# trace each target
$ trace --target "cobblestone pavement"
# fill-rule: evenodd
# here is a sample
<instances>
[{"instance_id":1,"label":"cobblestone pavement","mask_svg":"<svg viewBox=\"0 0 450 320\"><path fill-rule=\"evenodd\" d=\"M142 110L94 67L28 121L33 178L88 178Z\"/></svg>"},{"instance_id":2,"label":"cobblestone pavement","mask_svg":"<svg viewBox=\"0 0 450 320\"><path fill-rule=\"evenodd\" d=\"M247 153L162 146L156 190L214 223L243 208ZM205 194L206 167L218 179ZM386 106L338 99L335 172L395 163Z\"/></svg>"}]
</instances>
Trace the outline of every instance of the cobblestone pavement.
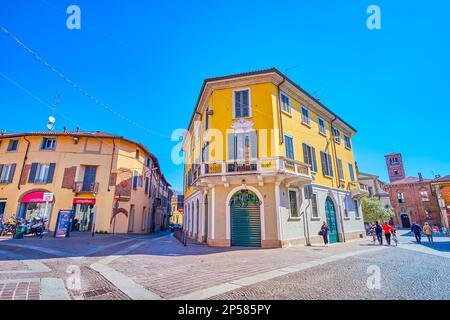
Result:
<instances>
[{"instance_id":1,"label":"cobblestone pavement","mask_svg":"<svg viewBox=\"0 0 450 320\"><path fill-rule=\"evenodd\" d=\"M122 256L110 263L111 267L122 273L147 289L166 299L176 298L196 291L234 281L245 277L249 277L305 262L320 259L347 252L352 252L372 249L377 247L369 245L369 240L356 241L343 244L333 245L327 248L321 246L278 249L246 249L242 248L224 249L217 249L199 245L192 245L184 247L172 238L165 238L151 243L147 246L138 248L131 254ZM173 279L183 279L183 281L175 280Z\"/></svg>"},{"instance_id":2,"label":"cobblestone pavement","mask_svg":"<svg viewBox=\"0 0 450 320\"><path fill-rule=\"evenodd\" d=\"M55 291L65 295L68 299L81 300L106 299L110 300L139 299L173 299L191 297L195 299L205 299L225 292L218 298L231 299L237 298L264 299L276 298L289 299L333 298L333 294L328 295L314 287L316 280L326 288L334 287L334 292L342 293L347 282L353 286L360 286L360 282L367 277L365 268L368 263L376 264L378 260L381 265L395 275L396 264L405 275L401 280L410 281L416 276L422 281L431 274L440 274L438 270L445 270L448 278L448 259L424 254L431 250L446 255L445 248L436 249L413 245L406 236L398 248L383 248L371 245L366 239L323 247L319 246L282 249L211 248L201 245L182 246L175 238L166 234L148 236L100 236L92 237L75 236L69 239L54 239L49 237L42 239L0 240L0 288L6 289L0 298L5 299L54 299ZM420 274L423 261L417 257L426 255L437 269L426 269ZM387 261L384 252L396 252L400 254L391 261ZM306 265L308 270L299 273L295 267ZM302 291L307 290L308 294L291 293L293 289ZM406 268L410 263L415 274L410 274ZM357 291L347 297L359 297ZM277 282L286 279L291 279L282 284ZM355 254L362 255L341 260ZM243 287L235 291L228 292L238 287ZM393 283L398 279L387 279ZM377 298L379 293L372 293ZM447 246L444 241L441 246Z\"/></svg>"},{"instance_id":3,"label":"cobblestone pavement","mask_svg":"<svg viewBox=\"0 0 450 320\"><path fill-rule=\"evenodd\" d=\"M254 300L265 299L269 300L304 299L310 300L319 299L339 300L344 299L366 299L411 300L450 299L450 261L446 258L392 247L381 252L367 253L284 276L235 290L212 298L213 299L231 299ZM370 290L367 285L368 278L374 275L378 267L380 272L379 290L375 282L369 281Z\"/></svg>"},{"instance_id":4,"label":"cobblestone pavement","mask_svg":"<svg viewBox=\"0 0 450 320\"><path fill-rule=\"evenodd\" d=\"M24 280L19 281L2 283L0 281L0 300L39 300L40 296L39 293L40 285L39 281L33 280L35 281Z\"/></svg>"}]
</instances>

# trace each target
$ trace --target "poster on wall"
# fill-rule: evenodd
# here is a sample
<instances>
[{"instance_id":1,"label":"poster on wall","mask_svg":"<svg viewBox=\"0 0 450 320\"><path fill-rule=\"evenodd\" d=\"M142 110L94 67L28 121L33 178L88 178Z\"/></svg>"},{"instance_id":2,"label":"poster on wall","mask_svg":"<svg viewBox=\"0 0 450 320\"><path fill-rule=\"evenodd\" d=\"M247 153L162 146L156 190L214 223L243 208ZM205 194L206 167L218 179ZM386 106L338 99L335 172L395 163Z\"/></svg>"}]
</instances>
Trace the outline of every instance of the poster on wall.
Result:
<instances>
[{"instance_id":1,"label":"poster on wall","mask_svg":"<svg viewBox=\"0 0 450 320\"><path fill-rule=\"evenodd\" d=\"M73 210L59 210L55 230L54 237L60 238L64 237L68 237L70 233L70 228L73 217Z\"/></svg>"}]
</instances>

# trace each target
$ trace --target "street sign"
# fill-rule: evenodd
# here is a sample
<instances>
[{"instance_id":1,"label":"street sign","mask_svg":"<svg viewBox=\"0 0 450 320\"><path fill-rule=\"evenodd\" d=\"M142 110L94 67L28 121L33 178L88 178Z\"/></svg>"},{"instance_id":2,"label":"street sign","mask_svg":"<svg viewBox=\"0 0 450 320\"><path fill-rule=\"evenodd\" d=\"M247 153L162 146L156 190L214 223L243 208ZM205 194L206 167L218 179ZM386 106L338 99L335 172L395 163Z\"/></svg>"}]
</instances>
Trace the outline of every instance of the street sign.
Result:
<instances>
[{"instance_id":1,"label":"street sign","mask_svg":"<svg viewBox=\"0 0 450 320\"><path fill-rule=\"evenodd\" d=\"M183 213L183 208L178 208L178 212Z\"/></svg>"},{"instance_id":2,"label":"street sign","mask_svg":"<svg viewBox=\"0 0 450 320\"><path fill-rule=\"evenodd\" d=\"M115 195L114 198L115 200L119 200L120 196L121 195Z\"/></svg>"},{"instance_id":3,"label":"street sign","mask_svg":"<svg viewBox=\"0 0 450 320\"><path fill-rule=\"evenodd\" d=\"M45 192L43 195L43 200L46 202L53 202L54 193L53 195L53 193Z\"/></svg>"}]
</instances>

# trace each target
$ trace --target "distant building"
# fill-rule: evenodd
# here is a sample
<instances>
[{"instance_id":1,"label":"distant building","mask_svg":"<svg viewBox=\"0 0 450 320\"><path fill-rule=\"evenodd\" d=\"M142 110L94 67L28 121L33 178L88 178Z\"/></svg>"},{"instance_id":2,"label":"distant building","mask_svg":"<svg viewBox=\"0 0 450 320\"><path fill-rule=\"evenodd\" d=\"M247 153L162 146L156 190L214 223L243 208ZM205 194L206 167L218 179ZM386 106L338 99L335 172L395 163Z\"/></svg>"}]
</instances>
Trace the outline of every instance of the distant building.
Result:
<instances>
[{"instance_id":1,"label":"distant building","mask_svg":"<svg viewBox=\"0 0 450 320\"><path fill-rule=\"evenodd\" d=\"M170 223L172 224L176 224L183 225L183 216L184 198L183 194L177 194L175 191L171 199L171 214Z\"/></svg>"},{"instance_id":2,"label":"distant building","mask_svg":"<svg viewBox=\"0 0 450 320\"><path fill-rule=\"evenodd\" d=\"M375 197L380 200L381 203L384 208L392 208L390 197L386 183L381 181L378 176L366 173L358 172L358 179L361 183L365 184L368 188L369 196L371 197Z\"/></svg>"},{"instance_id":3,"label":"distant building","mask_svg":"<svg viewBox=\"0 0 450 320\"><path fill-rule=\"evenodd\" d=\"M420 172L417 177L406 177L401 153L393 153L385 156L389 176L391 183L387 184L387 189L389 193L394 212L394 224L404 228L409 228L412 222L416 222L422 225L426 222L436 225L441 225L441 215L436 196L431 189L431 180L423 178Z\"/></svg>"},{"instance_id":4,"label":"distant building","mask_svg":"<svg viewBox=\"0 0 450 320\"><path fill-rule=\"evenodd\" d=\"M442 177L438 177L431 182L432 188L436 194L436 195L440 209L441 215L441 220L443 225L447 228L449 228L450 212L450 175Z\"/></svg>"}]
</instances>

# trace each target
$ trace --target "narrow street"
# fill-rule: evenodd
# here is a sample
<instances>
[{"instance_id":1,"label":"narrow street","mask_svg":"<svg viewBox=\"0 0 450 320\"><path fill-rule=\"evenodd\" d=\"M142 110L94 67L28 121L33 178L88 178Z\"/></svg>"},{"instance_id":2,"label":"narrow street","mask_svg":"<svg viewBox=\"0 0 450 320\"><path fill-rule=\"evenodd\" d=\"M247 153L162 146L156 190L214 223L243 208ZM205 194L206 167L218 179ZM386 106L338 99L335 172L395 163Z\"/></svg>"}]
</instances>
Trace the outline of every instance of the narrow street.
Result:
<instances>
[{"instance_id":1,"label":"narrow street","mask_svg":"<svg viewBox=\"0 0 450 320\"><path fill-rule=\"evenodd\" d=\"M171 234L163 233L150 236L122 236L100 235L94 237L76 236L65 239L56 239L49 237L43 239L31 238L20 240L0 239L0 296L1 300L22 299L77 299L81 300L110 299L303 299L449 299L450 243L448 238L437 239L434 247L414 244L411 236L400 236L400 247L373 246L368 239L333 245L327 248L319 246L269 250L236 248L224 249L211 248L201 245L182 246ZM380 272L379 287L368 289L367 282L374 269Z\"/></svg>"}]
</instances>

